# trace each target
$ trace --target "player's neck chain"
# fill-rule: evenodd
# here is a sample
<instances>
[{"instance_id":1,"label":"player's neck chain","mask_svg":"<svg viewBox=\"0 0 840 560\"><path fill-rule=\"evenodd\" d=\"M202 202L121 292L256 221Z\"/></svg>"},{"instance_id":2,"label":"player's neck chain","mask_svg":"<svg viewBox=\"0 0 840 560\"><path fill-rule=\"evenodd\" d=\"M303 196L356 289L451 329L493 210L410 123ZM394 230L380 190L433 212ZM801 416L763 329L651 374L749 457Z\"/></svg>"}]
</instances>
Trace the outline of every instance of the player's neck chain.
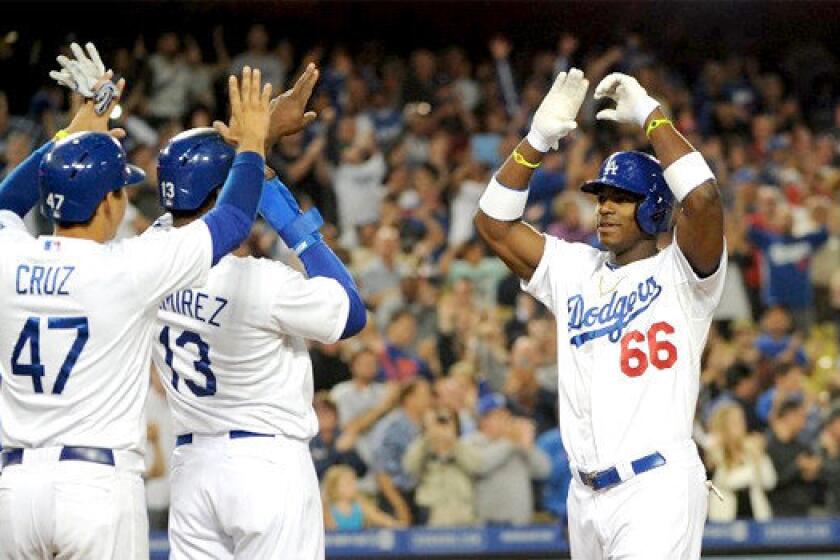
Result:
<instances>
[{"instance_id":1,"label":"player's neck chain","mask_svg":"<svg viewBox=\"0 0 840 560\"><path fill-rule=\"evenodd\" d=\"M621 276L618 280L613 283L608 284L605 290L604 276L603 272L599 277L599 293L601 297L602 297L616 290L619 285L626 277L626 275Z\"/></svg>"}]
</instances>

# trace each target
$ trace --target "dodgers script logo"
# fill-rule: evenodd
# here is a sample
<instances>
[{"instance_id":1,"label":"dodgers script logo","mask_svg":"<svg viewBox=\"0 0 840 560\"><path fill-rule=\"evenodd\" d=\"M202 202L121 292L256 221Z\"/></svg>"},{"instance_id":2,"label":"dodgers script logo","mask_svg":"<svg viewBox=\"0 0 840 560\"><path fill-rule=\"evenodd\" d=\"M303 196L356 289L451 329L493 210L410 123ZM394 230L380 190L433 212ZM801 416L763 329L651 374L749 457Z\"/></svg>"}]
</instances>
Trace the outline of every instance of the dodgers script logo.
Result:
<instances>
[{"instance_id":1,"label":"dodgers script logo","mask_svg":"<svg viewBox=\"0 0 840 560\"><path fill-rule=\"evenodd\" d=\"M582 295L574 295L568 299L568 308L569 318L568 327L571 331L588 329L571 337L570 342L574 346L578 347L590 340L608 335L611 342L616 342L620 339L623 329L636 317L648 309L661 293L663 289L652 276L643 282L639 283L636 289L628 294L620 295L617 291L613 292L612 296L609 302L600 307L596 306L587 308Z\"/></svg>"}]
</instances>

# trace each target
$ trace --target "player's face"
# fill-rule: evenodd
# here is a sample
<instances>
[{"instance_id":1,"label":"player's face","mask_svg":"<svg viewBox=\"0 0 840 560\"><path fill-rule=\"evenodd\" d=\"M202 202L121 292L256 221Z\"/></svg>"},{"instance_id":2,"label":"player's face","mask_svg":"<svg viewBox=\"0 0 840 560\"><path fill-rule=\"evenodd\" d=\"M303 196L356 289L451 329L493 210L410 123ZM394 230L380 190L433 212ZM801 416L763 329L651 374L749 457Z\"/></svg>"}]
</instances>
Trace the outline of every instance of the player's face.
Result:
<instances>
[{"instance_id":1,"label":"player's face","mask_svg":"<svg viewBox=\"0 0 840 560\"><path fill-rule=\"evenodd\" d=\"M615 253L622 253L633 246L644 238L643 232L639 229L635 216L638 198L628 192L610 187L605 187L598 193L597 220L597 231L599 239L606 248Z\"/></svg>"}]
</instances>

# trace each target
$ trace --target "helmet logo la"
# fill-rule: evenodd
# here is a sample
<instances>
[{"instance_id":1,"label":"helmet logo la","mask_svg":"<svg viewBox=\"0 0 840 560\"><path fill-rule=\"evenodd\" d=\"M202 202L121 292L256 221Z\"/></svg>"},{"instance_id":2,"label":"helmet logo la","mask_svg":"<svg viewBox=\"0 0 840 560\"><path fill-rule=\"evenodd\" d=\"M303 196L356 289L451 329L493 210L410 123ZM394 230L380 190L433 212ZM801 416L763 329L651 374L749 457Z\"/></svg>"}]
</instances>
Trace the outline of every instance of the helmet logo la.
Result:
<instances>
[{"instance_id":1,"label":"helmet logo la","mask_svg":"<svg viewBox=\"0 0 840 560\"><path fill-rule=\"evenodd\" d=\"M615 158L610 158L607 163L604 169L604 176L612 175L616 175L618 171L618 165L614 159Z\"/></svg>"}]
</instances>

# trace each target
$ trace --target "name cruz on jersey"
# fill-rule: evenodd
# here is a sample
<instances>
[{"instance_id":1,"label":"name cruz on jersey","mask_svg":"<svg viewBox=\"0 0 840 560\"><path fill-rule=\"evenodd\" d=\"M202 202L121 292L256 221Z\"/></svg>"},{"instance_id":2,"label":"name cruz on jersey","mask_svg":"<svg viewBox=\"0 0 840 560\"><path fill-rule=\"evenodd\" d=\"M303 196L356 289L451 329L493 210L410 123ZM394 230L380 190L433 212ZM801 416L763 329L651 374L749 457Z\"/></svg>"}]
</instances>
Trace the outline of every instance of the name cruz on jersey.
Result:
<instances>
[{"instance_id":1,"label":"name cruz on jersey","mask_svg":"<svg viewBox=\"0 0 840 560\"><path fill-rule=\"evenodd\" d=\"M657 282L654 277L650 276L644 281L639 283L633 291L620 295L618 291L614 291L609 301L605 305L587 307L583 296L579 294L571 296L567 301L569 319L568 328L571 335L570 342L573 346L579 347L588 341L604 336L608 336L611 342L618 342L625 327L635 318L646 311L662 292L662 288Z\"/></svg>"},{"instance_id":2,"label":"name cruz on jersey","mask_svg":"<svg viewBox=\"0 0 840 560\"><path fill-rule=\"evenodd\" d=\"M59 295L63 296L70 295L68 281L75 270L76 266L49 266L22 264L17 266L15 287L17 295Z\"/></svg>"}]
</instances>

